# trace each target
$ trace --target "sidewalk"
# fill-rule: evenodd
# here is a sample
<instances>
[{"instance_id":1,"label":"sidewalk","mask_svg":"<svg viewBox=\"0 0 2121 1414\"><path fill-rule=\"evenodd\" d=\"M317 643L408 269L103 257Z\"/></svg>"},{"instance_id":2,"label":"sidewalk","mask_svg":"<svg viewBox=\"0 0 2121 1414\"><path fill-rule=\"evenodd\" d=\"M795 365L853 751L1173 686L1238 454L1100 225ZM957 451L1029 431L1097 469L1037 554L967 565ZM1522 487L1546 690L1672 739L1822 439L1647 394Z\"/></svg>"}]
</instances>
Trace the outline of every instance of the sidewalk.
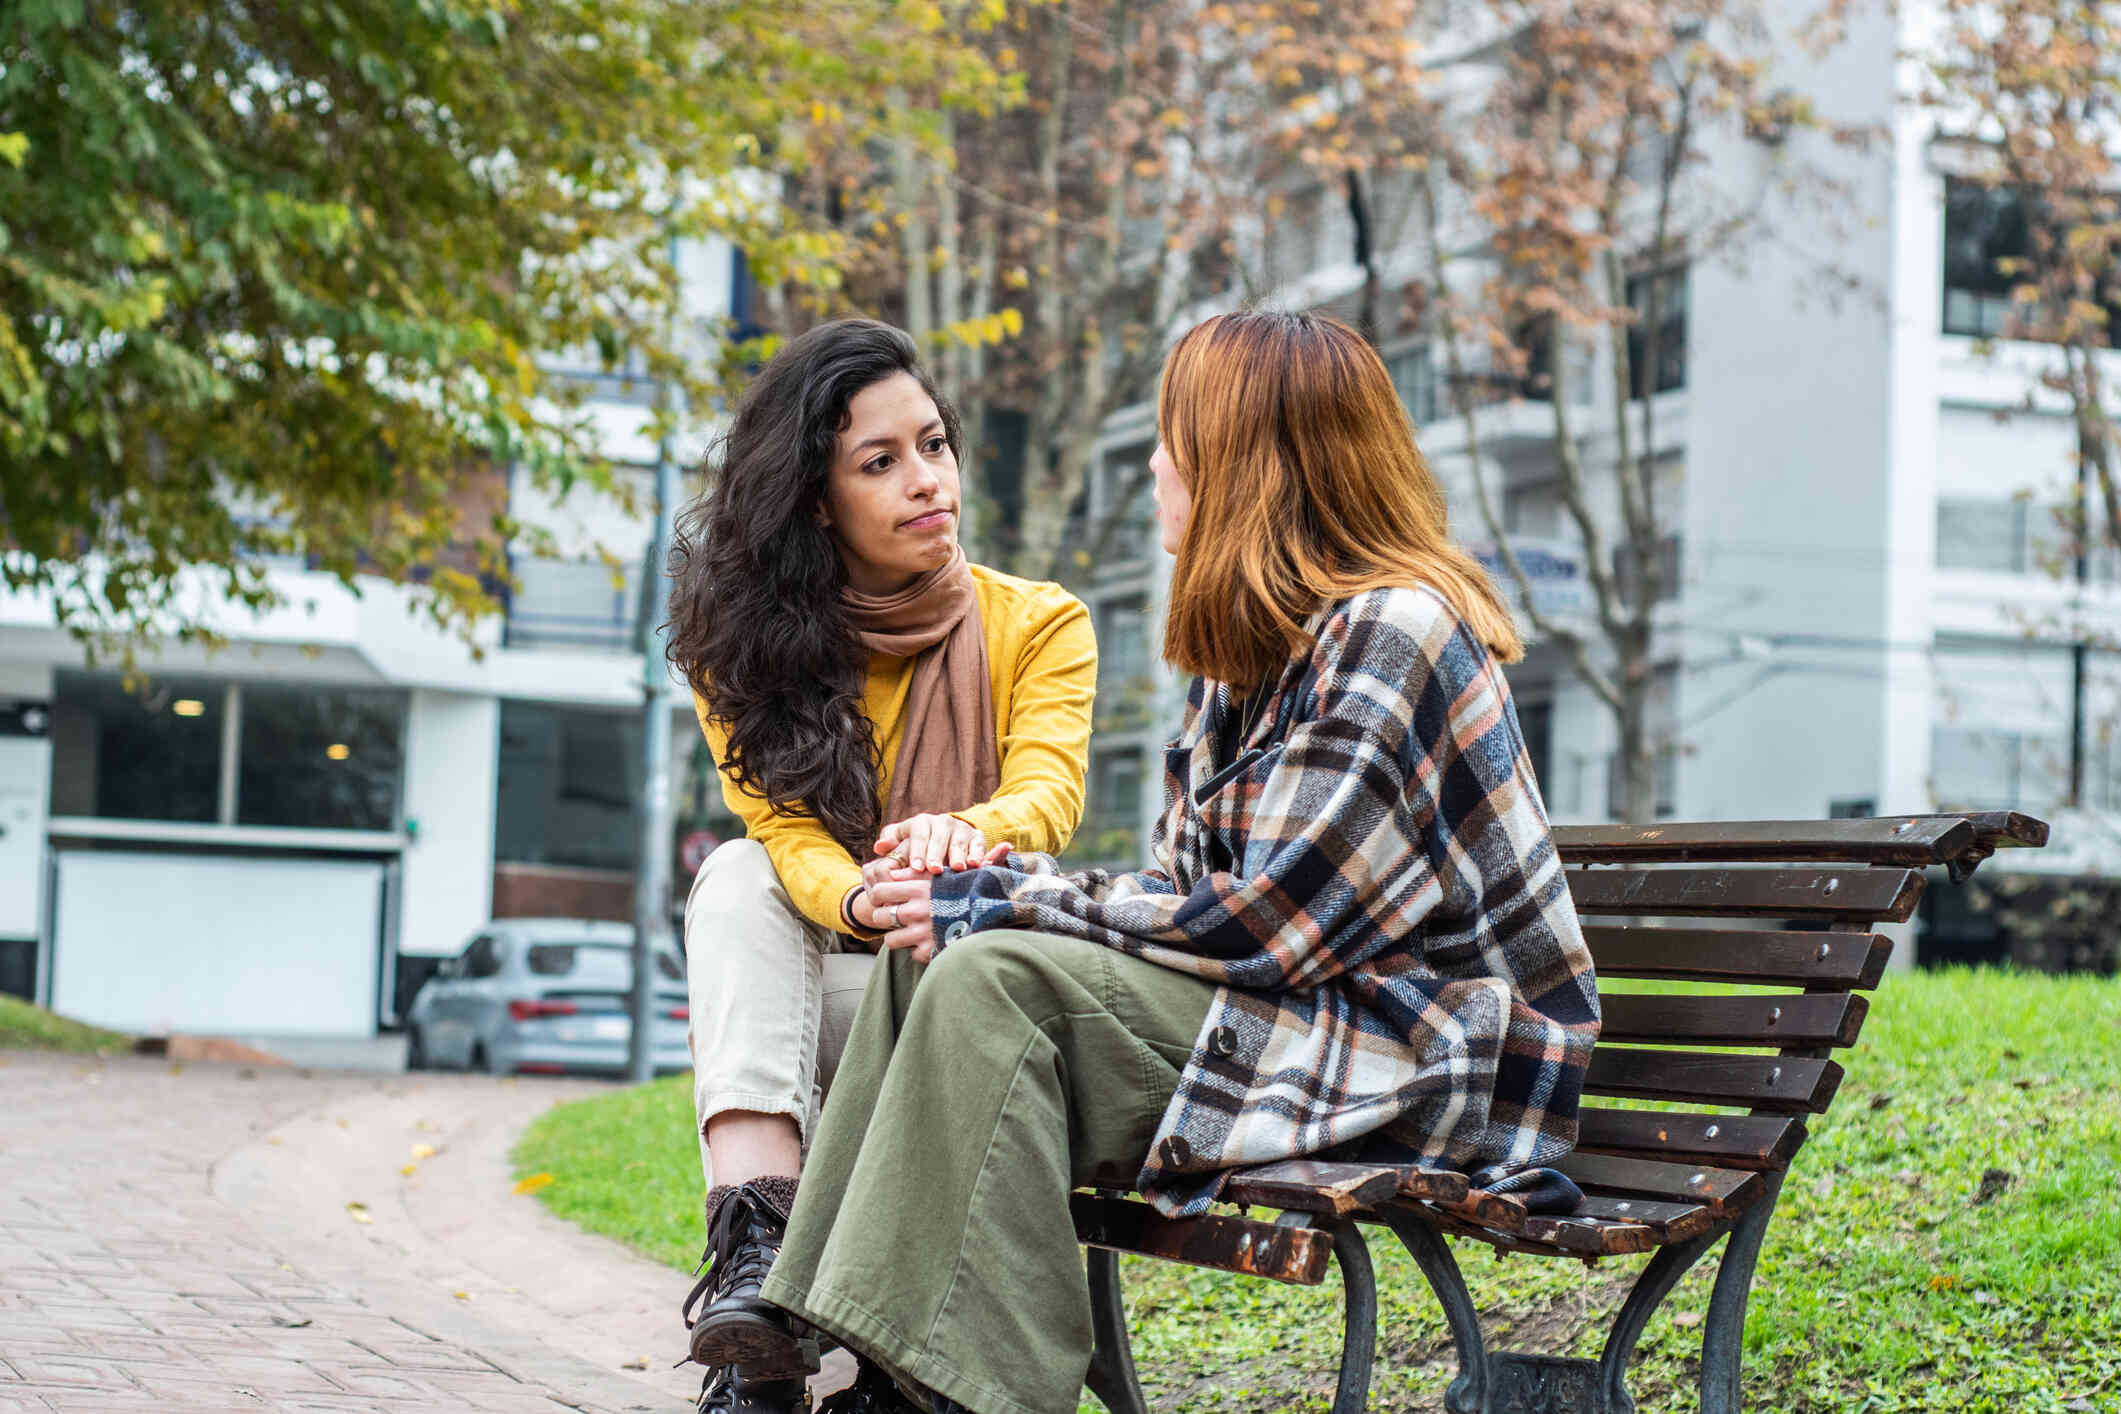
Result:
<instances>
[{"instance_id":1,"label":"sidewalk","mask_svg":"<svg viewBox=\"0 0 2121 1414\"><path fill-rule=\"evenodd\" d=\"M686 1279L550 1216L534 1199L512 1194L505 1149L524 1123L552 1102L600 1090L595 1082L358 1074L0 1050L0 1410L481 1410L676 1411L690 1407L699 1372L669 1367L683 1351L676 1310Z\"/></svg>"}]
</instances>

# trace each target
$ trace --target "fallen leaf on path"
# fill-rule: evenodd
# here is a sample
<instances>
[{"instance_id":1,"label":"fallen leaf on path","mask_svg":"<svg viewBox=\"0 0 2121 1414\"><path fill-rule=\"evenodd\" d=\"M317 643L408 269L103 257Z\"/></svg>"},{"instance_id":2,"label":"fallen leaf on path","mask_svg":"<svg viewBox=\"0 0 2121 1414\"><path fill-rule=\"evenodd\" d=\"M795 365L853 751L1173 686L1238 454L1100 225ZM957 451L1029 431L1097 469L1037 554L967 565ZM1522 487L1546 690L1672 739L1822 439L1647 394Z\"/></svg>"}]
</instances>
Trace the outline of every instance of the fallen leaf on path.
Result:
<instances>
[{"instance_id":1,"label":"fallen leaf on path","mask_svg":"<svg viewBox=\"0 0 2121 1414\"><path fill-rule=\"evenodd\" d=\"M517 1194L528 1194L537 1192L551 1185L556 1179L552 1173L543 1171L525 1176L515 1184L513 1190Z\"/></svg>"},{"instance_id":2,"label":"fallen leaf on path","mask_svg":"<svg viewBox=\"0 0 2121 1414\"><path fill-rule=\"evenodd\" d=\"M365 1204L357 1201L349 1201L346 1206L348 1212L353 1221L360 1224L372 1224L373 1218Z\"/></svg>"},{"instance_id":3,"label":"fallen leaf on path","mask_svg":"<svg viewBox=\"0 0 2121 1414\"><path fill-rule=\"evenodd\" d=\"M623 1363L620 1368L630 1370L644 1370L648 1368L646 1357L637 1357L632 1360Z\"/></svg>"},{"instance_id":4,"label":"fallen leaf on path","mask_svg":"<svg viewBox=\"0 0 2121 1414\"><path fill-rule=\"evenodd\" d=\"M456 1300L467 1302L472 1299L470 1293L464 1290L457 1290L452 1294Z\"/></svg>"},{"instance_id":5,"label":"fallen leaf on path","mask_svg":"<svg viewBox=\"0 0 2121 1414\"><path fill-rule=\"evenodd\" d=\"M410 1176L417 1172L418 1165L415 1163L407 1163L401 1167L400 1172L402 1176Z\"/></svg>"},{"instance_id":6,"label":"fallen leaf on path","mask_svg":"<svg viewBox=\"0 0 2121 1414\"><path fill-rule=\"evenodd\" d=\"M434 1146L423 1143L412 1145L411 1153L414 1160L421 1161L434 1157L438 1151Z\"/></svg>"}]
</instances>

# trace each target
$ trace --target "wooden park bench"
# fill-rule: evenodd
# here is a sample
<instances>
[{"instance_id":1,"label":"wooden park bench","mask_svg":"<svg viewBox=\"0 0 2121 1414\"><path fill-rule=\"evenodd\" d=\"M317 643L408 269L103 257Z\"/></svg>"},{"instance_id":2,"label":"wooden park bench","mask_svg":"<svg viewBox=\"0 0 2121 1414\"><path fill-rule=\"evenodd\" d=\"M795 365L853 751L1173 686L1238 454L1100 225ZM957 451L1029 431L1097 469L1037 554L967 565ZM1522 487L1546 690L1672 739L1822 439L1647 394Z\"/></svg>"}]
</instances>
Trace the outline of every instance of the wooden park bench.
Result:
<instances>
[{"instance_id":1,"label":"wooden park bench","mask_svg":"<svg viewBox=\"0 0 2121 1414\"><path fill-rule=\"evenodd\" d=\"M1510 1195L1471 1189L1464 1175L1355 1163L1289 1161L1233 1174L1222 1196L1239 1207L1279 1210L1275 1221L1216 1214L1176 1221L1113 1189L1079 1192L1071 1202L1088 1261L1096 1346L1086 1384L1114 1414L1145 1414L1131 1353L1115 1253L1127 1252L1301 1284L1319 1284L1333 1259L1346 1289L1342 1354L1333 1414L1355 1414L1367 1404L1377 1332L1376 1290L1363 1226L1383 1226L1405 1245L1437 1294L1455 1342L1459 1371L1444 1395L1449 1414L1629 1414L1625 1371L1648 1319L1682 1276L1720 1240L1727 1240L1703 1324L1699 1405L1704 1414L1737 1414L1743 1324L1755 1265L1783 1177L1806 1138L1805 1116L1826 1113L1844 1073L1829 1052L1854 1044L1893 945L1872 927L1911 918L1931 866L1962 880L1997 848L2043 846L2046 824L2014 813L1880 819L1555 828L1554 833L1601 983L1602 1037L1590 1064L1577 1151L1558 1166L1582 1188L1586 1200L1572 1216L1536 1216ZM1505 1252L1585 1260L1650 1253L1596 1361L1489 1349L1451 1248L1454 1240L1480 1242ZM1605 991L1608 980L1649 978L1691 985L1652 994ZM1597 1102L1675 1102L1683 1111Z\"/></svg>"}]
</instances>

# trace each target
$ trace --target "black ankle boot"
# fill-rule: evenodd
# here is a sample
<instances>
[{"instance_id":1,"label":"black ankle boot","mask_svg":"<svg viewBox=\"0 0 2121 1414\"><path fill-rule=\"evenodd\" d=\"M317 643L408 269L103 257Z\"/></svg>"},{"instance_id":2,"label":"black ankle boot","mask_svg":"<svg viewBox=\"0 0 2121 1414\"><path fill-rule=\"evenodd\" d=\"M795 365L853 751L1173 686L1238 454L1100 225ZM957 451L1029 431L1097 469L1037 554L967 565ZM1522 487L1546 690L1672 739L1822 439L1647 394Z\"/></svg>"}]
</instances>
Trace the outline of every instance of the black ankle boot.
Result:
<instances>
[{"instance_id":1,"label":"black ankle boot","mask_svg":"<svg viewBox=\"0 0 2121 1414\"><path fill-rule=\"evenodd\" d=\"M908 1396L884 1371L867 1360L857 1357L857 1378L853 1384L825 1398L818 1408L818 1414L928 1414L925 1410Z\"/></svg>"},{"instance_id":2,"label":"black ankle boot","mask_svg":"<svg viewBox=\"0 0 2121 1414\"><path fill-rule=\"evenodd\" d=\"M964 1407L936 1393L917 1387L902 1386L883 1370L868 1360L857 1357L858 1375L853 1385L826 1398L817 1408L817 1414L971 1414Z\"/></svg>"},{"instance_id":3,"label":"black ankle boot","mask_svg":"<svg viewBox=\"0 0 2121 1414\"><path fill-rule=\"evenodd\" d=\"M801 1377L764 1381L745 1379L732 1365L711 1370L705 1381L696 1409L698 1414L809 1414L811 1403L806 1382Z\"/></svg>"},{"instance_id":4,"label":"black ankle boot","mask_svg":"<svg viewBox=\"0 0 2121 1414\"><path fill-rule=\"evenodd\" d=\"M815 1331L759 1297L760 1288L780 1249L789 1215L760 1184L747 1183L724 1196L714 1216L704 1261L709 1268L687 1297L682 1313L691 1332L690 1358L703 1366L735 1366L744 1380L769 1381L803 1377L819 1367L819 1344Z\"/></svg>"}]
</instances>

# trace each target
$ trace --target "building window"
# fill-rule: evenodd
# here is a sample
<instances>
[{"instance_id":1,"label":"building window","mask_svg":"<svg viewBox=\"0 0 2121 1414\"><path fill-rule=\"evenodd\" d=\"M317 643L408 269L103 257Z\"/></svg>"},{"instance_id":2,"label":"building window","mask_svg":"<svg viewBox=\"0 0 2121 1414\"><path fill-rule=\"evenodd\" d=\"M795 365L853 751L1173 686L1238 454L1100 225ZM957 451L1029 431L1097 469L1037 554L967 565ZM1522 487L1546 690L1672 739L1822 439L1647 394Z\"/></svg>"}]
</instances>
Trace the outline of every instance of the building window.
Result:
<instances>
[{"instance_id":1,"label":"building window","mask_svg":"<svg viewBox=\"0 0 2121 1414\"><path fill-rule=\"evenodd\" d=\"M617 572L601 560L520 559L511 566L517 583L508 600L505 630L505 646L522 649L553 648L622 653L634 650L640 593L637 566Z\"/></svg>"},{"instance_id":2,"label":"building window","mask_svg":"<svg viewBox=\"0 0 2121 1414\"><path fill-rule=\"evenodd\" d=\"M1430 350L1426 345L1417 345L1394 354L1386 360L1387 370L1411 421L1418 426L1435 421L1439 415L1436 382Z\"/></svg>"},{"instance_id":3,"label":"building window","mask_svg":"<svg viewBox=\"0 0 2121 1414\"><path fill-rule=\"evenodd\" d=\"M2030 255L2031 240L2024 207L2016 192L1957 178L1947 180L1945 209L1943 333L1993 337L2003 334L2011 307L2010 292L2015 279L2002 273L2000 262Z\"/></svg>"},{"instance_id":4,"label":"building window","mask_svg":"<svg viewBox=\"0 0 2121 1414\"><path fill-rule=\"evenodd\" d=\"M2033 327L2043 320L2040 306L2019 306L2012 300L2012 288L2035 277L2028 271L2002 269L2003 262L2034 259L2041 254L2038 235L2044 219L2037 205L2030 207L2017 190L1954 177L1946 183L1943 267L1943 329L1944 333L1981 337L2037 338ZM2121 315L2121 290L2114 289L2109 275L2098 300L2107 309L2109 329ZM2058 241L2063 238L2050 221L2046 226ZM2084 220L2096 219L2094 211L2086 210Z\"/></svg>"},{"instance_id":5,"label":"building window","mask_svg":"<svg viewBox=\"0 0 2121 1414\"><path fill-rule=\"evenodd\" d=\"M400 692L248 684L240 692L240 740L236 822L245 825L387 831L396 827L402 771L406 700Z\"/></svg>"},{"instance_id":6,"label":"building window","mask_svg":"<svg viewBox=\"0 0 2121 1414\"><path fill-rule=\"evenodd\" d=\"M208 823L219 821L226 704L226 684L188 677L156 676L130 691L118 674L60 671L56 677L50 733L53 751L51 813L56 816Z\"/></svg>"},{"instance_id":7,"label":"building window","mask_svg":"<svg viewBox=\"0 0 2121 1414\"><path fill-rule=\"evenodd\" d=\"M2002 500L1943 500L1938 503L1935 560L1937 568L2016 573L2028 569L2030 540L2026 504L2019 499Z\"/></svg>"},{"instance_id":8,"label":"building window","mask_svg":"<svg viewBox=\"0 0 2121 1414\"><path fill-rule=\"evenodd\" d=\"M1553 714L1552 698L1539 697L1515 700L1515 709L1519 727L1542 796L1551 805L1548 786Z\"/></svg>"},{"instance_id":9,"label":"building window","mask_svg":"<svg viewBox=\"0 0 2121 1414\"><path fill-rule=\"evenodd\" d=\"M1135 594L1107 599L1100 605L1097 617L1100 676L1111 690L1123 690L1150 674L1146 596Z\"/></svg>"},{"instance_id":10,"label":"building window","mask_svg":"<svg viewBox=\"0 0 2121 1414\"><path fill-rule=\"evenodd\" d=\"M2068 799L2068 740L2063 736L2007 730L1952 726L1933 729L1931 791L1937 806L1947 809L2008 809L2049 810Z\"/></svg>"},{"instance_id":11,"label":"building window","mask_svg":"<svg viewBox=\"0 0 2121 1414\"><path fill-rule=\"evenodd\" d=\"M1071 853L1071 861L1091 867L1125 870L1141 867L1144 853L1139 830L1144 775L1142 752L1135 747L1100 751L1093 758L1085 820Z\"/></svg>"},{"instance_id":12,"label":"building window","mask_svg":"<svg viewBox=\"0 0 2121 1414\"><path fill-rule=\"evenodd\" d=\"M396 827L401 792L406 699L402 692L268 683L235 684L195 678L155 676L132 692L117 674L60 672L56 685L53 716L53 815L289 828L386 831Z\"/></svg>"},{"instance_id":13,"label":"building window","mask_svg":"<svg viewBox=\"0 0 2121 1414\"><path fill-rule=\"evenodd\" d=\"M1625 293L1628 306L1637 317L1627 330L1627 351L1630 368L1630 397L1642 398L1651 384L1650 355L1647 323L1651 293L1654 287L1658 304L1657 347L1654 392L1677 390L1686 384L1688 316L1688 271L1684 268L1631 276L1626 282Z\"/></svg>"},{"instance_id":14,"label":"building window","mask_svg":"<svg viewBox=\"0 0 2121 1414\"><path fill-rule=\"evenodd\" d=\"M496 861L630 871L637 853L636 824L641 759L639 714L627 711L570 708L508 700L501 704L496 829Z\"/></svg>"},{"instance_id":15,"label":"building window","mask_svg":"<svg viewBox=\"0 0 2121 1414\"><path fill-rule=\"evenodd\" d=\"M2039 571L2066 578L2074 572L2067 533L2051 511L2021 498L2003 499L1953 498L1938 502L1935 559L1937 569L2020 574ZM2087 569L2091 581L2111 584L2121 572L2121 554L2114 546L2096 545L2089 554Z\"/></svg>"}]
</instances>

